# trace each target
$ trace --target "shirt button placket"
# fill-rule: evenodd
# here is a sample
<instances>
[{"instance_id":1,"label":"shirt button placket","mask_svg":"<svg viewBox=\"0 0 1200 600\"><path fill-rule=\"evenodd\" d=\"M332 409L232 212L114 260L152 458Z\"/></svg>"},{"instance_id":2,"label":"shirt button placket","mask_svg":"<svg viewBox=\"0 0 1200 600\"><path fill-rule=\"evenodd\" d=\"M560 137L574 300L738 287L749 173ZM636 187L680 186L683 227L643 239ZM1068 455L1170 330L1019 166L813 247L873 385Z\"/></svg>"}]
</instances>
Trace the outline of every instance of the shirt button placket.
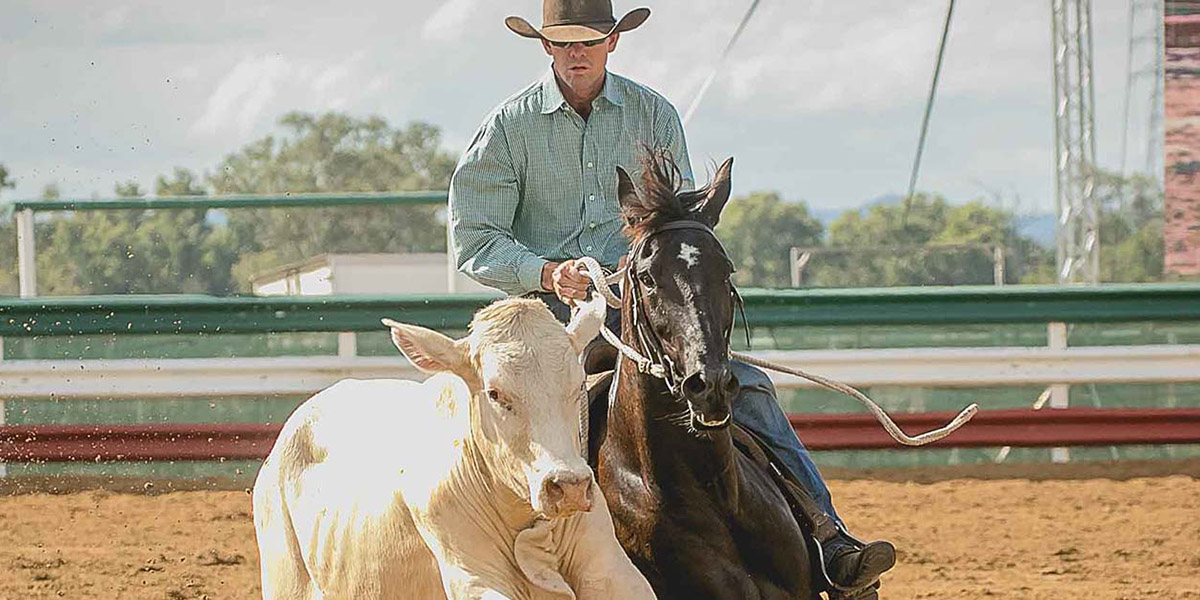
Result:
<instances>
[{"instance_id":1,"label":"shirt button placket","mask_svg":"<svg viewBox=\"0 0 1200 600\"><path fill-rule=\"evenodd\" d=\"M581 234L581 242L582 250L589 256L593 255L595 248L594 232L596 227L594 216L596 210L596 193L588 192L583 212L588 222L588 229ZM587 169L582 178L586 189L594 190L597 183L594 174L594 159L590 158L590 128L585 128L583 150L583 161Z\"/></svg>"}]
</instances>

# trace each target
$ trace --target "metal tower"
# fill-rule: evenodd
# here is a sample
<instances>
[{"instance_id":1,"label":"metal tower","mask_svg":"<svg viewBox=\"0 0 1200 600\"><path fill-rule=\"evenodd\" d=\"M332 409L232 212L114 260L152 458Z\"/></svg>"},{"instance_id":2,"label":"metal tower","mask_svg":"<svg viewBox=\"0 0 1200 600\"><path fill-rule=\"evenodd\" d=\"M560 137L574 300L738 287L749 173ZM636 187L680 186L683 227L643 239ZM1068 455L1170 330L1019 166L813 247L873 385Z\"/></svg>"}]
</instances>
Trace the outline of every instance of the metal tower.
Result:
<instances>
[{"instance_id":1,"label":"metal tower","mask_svg":"<svg viewBox=\"0 0 1200 600\"><path fill-rule=\"evenodd\" d=\"M1057 279L1059 283L1099 283L1099 211L1094 194L1096 180L1095 159L1092 65L1091 0L1052 0L1052 37L1055 103L1055 153L1057 225Z\"/></svg>"},{"instance_id":2,"label":"metal tower","mask_svg":"<svg viewBox=\"0 0 1200 600\"><path fill-rule=\"evenodd\" d=\"M1157 179L1162 177L1163 119L1164 0L1129 0L1127 75L1124 104L1124 122L1122 136L1121 174L1126 176L1129 139L1131 98L1135 96L1135 90L1141 81L1148 81L1148 89L1143 87L1137 95L1139 102L1146 99L1149 103L1146 108L1148 119L1145 136L1146 150L1144 167L1147 174Z\"/></svg>"},{"instance_id":3,"label":"metal tower","mask_svg":"<svg viewBox=\"0 0 1200 600\"><path fill-rule=\"evenodd\" d=\"M1154 20L1151 35L1152 61L1149 76L1152 83L1146 152L1146 172L1161 183L1164 175L1164 167L1162 161L1164 157L1164 57L1165 53L1164 38L1165 19L1163 0L1150 0L1146 3L1148 16Z\"/></svg>"}]
</instances>

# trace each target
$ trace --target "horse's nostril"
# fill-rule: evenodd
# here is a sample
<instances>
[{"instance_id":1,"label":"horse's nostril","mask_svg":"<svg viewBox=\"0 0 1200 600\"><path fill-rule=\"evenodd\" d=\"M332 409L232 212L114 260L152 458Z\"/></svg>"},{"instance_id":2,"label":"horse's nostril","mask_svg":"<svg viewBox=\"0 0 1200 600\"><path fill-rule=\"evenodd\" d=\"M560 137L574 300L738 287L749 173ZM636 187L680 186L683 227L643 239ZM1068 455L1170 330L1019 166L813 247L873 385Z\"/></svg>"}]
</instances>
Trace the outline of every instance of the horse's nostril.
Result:
<instances>
[{"instance_id":1,"label":"horse's nostril","mask_svg":"<svg viewBox=\"0 0 1200 600\"><path fill-rule=\"evenodd\" d=\"M730 394L736 394L740 389L740 382L736 376L732 371L727 369L724 374L722 389Z\"/></svg>"},{"instance_id":2,"label":"horse's nostril","mask_svg":"<svg viewBox=\"0 0 1200 600\"><path fill-rule=\"evenodd\" d=\"M686 378L682 384L682 388L685 393L693 397L702 395L705 391L707 387L700 374L696 373Z\"/></svg>"}]
</instances>

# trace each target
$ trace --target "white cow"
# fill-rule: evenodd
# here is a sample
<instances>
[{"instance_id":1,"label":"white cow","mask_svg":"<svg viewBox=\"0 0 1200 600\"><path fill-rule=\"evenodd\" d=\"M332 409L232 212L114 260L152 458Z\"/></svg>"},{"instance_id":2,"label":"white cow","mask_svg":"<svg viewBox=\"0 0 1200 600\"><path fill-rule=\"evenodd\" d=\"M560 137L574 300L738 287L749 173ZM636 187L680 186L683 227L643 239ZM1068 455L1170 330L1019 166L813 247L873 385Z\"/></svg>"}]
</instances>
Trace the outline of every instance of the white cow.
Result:
<instances>
[{"instance_id":1,"label":"white cow","mask_svg":"<svg viewBox=\"0 0 1200 600\"><path fill-rule=\"evenodd\" d=\"M257 477L253 499L264 599L382 599L593 600L654 598L653 592L618 544L606 504L584 459L578 434L583 373L578 354L597 333L603 314L603 299L586 306L565 330L538 300L502 300L476 313L469 337L456 341L429 329L387 321L395 344L419 369L435 374L423 383L399 380L344 380L310 398L291 415Z\"/></svg>"}]
</instances>

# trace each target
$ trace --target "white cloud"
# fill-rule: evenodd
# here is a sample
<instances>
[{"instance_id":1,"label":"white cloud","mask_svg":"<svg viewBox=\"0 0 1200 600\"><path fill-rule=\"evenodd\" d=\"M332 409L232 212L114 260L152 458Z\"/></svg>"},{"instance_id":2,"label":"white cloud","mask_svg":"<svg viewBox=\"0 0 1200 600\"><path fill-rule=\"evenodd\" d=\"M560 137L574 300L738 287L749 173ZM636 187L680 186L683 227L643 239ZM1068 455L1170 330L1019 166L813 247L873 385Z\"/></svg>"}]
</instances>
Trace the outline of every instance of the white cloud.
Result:
<instances>
[{"instance_id":1,"label":"white cloud","mask_svg":"<svg viewBox=\"0 0 1200 600\"><path fill-rule=\"evenodd\" d=\"M365 52L359 51L346 60L340 63L324 69L313 79L312 84L313 90L319 93L323 93L340 84L344 83L346 79L350 76L357 63L361 62L365 56Z\"/></svg>"},{"instance_id":2,"label":"white cloud","mask_svg":"<svg viewBox=\"0 0 1200 600\"><path fill-rule=\"evenodd\" d=\"M241 59L215 87L202 114L193 124L189 133L194 136L215 136L232 133L241 138L271 123L282 113L291 110L347 110L358 100L379 92L385 87L386 79L381 75L369 73L364 65L365 53L360 51L339 62L332 63L273 55L248 56Z\"/></svg>"},{"instance_id":3,"label":"white cloud","mask_svg":"<svg viewBox=\"0 0 1200 600\"><path fill-rule=\"evenodd\" d=\"M461 39L465 31L465 26L475 8L479 4L479 0L447 0L426 20L421 30L422 39L433 41L452 41Z\"/></svg>"},{"instance_id":4,"label":"white cloud","mask_svg":"<svg viewBox=\"0 0 1200 600\"><path fill-rule=\"evenodd\" d=\"M261 117L266 106L275 96L277 88L283 79L295 71L295 67L281 56L249 56L237 64L220 83L209 97L205 111L192 128L192 134L214 134L222 130L233 128L243 137Z\"/></svg>"},{"instance_id":5,"label":"white cloud","mask_svg":"<svg viewBox=\"0 0 1200 600\"><path fill-rule=\"evenodd\" d=\"M119 29L127 22L129 13L129 5L121 5L106 9L96 18L96 23L105 31L110 31Z\"/></svg>"}]
</instances>

